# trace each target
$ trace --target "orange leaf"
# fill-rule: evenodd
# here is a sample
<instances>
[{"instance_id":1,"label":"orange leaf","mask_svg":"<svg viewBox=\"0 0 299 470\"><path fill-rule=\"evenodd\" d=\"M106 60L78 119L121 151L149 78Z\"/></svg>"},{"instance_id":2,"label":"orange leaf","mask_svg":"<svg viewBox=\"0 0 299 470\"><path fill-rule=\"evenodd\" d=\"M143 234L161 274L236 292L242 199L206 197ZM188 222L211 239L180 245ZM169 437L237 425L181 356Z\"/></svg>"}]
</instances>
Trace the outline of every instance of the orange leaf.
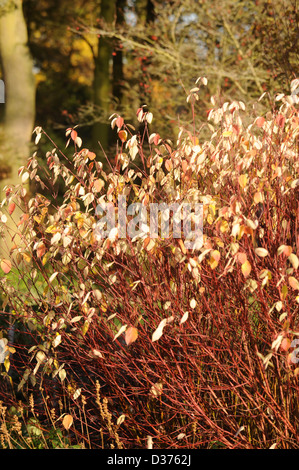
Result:
<instances>
[{"instance_id":1,"label":"orange leaf","mask_svg":"<svg viewBox=\"0 0 299 470\"><path fill-rule=\"evenodd\" d=\"M102 179L98 179L94 181L94 187L97 192L100 192L104 186L105 184L103 180Z\"/></svg>"},{"instance_id":2,"label":"orange leaf","mask_svg":"<svg viewBox=\"0 0 299 470\"><path fill-rule=\"evenodd\" d=\"M70 414L66 414L68 415L65 415L63 419L62 424L67 431L72 425L73 423L73 418Z\"/></svg>"},{"instance_id":3,"label":"orange leaf","mask_svg":"<svg viewBox=\"0 0 299 470\"><path fill-rule=\"evenodd\" d=\"M77 135L77 131L73 130L72 129L71 136L72 140L75 141L77 137L78 133Z\"/></svg>"},{"instance_id":4,"label":"orange leaf","mask_svg":"<svg viewBox=\"0 0 299 470\"><path fill-rule=\"evenodd\" d=\"M289 280L289 284L293 289L298 290L299 290L299 284L298 280L294 277L290 276L292 277L289 277L288 282Z\"/></svg>"},{"instance_id":5,"label":"orange leaf","mask_svg":"<svg viewBox=\"0 0 299 470\"><path fill-rule=\"evenodd\" d=\"M264 125L265 121L266 120L262 117L259 117L258 119L257 117L256 124L258 127L262 127Z\"/></svg>"},{"instance_id":6,"label":"orange leaf","mask_svg":"<svg viewBox=\"0 0 299 470\"><path fill-rule=\"evenodd\" d=\"M15 203L12 202L8 207L8 211L10 215L14 212L16 206Z\"/></svg>"},{"instance_id":7,"label":"orange leaf","mask_svg":"<svg viewBox=\"0 0 299 470\"><path fill-rule=\"evenodd\" d=\"M125 142L127 139L128 134L127 133L125 130L122 130L118 132L118 136L122 142Z\"/></svg>"},{"instance_id":8,"label":"orange leaf","mask_svg":"<svg viewBox=\"0 0 299 470\"><path fill-rule=\"evenodd\" d=\"M94 152L90 152L89 150L88 154L88 158L91 160L94 160L96 158L96 154Z\"/></svg>"},{"instance_id":9,"label":"orange leaf","mask_svg":"<svg viewBox=\"0 0 299 470\"><path fill-rule=\"evenodd\" d=\"M246 253L240 253L242 252L238 253L237 254L236 256L238 261L242 264L243 264L247 261L247 257Z\"/></svg>"},{"instance_id":10,"label":"orange leaf","mask_svg":"<svg viewBox=\"0 0 299 470\"><path fill-rule=\"evenodd\" d=\"M138 332L137 328L131 326L126 330L125 335L125 341L127 345L133 344L132 343L136 340L138 336Z\"/></svg>"},{"instance_id":11,"label":"orange leaf","mask_svg":"<svg viewBox=\"0 0 299 470\"><path fill-rule=\"evenodd\" d=\"M40 258L45 254L46 250L45 244L42 242L38 245L37 250L37 254L38 258Z\"/></svg>"},{"instance_id":12,"label":"orange leaf","mask_svg":"<svg viewBox=\"0 0 299 470\"><path fill-rule=\"evenodd\" d=\"M124 123L124 119L122 117L118 116L118 117L115 122L116 122L117 127L120 128L122 127Z\"/></svg>"},{"instance_id":13,"label":"orange leaf","mask_svg":"<svg viewBox=\"0 0 299 470\"><path fill-rule=\"evenodd\" d=\"M1 269L5 272L3 273L8 274L10 272L12 265L11 266L11 261L9 260L3 259L1 262Z\"/></svg>"}]
</instances>

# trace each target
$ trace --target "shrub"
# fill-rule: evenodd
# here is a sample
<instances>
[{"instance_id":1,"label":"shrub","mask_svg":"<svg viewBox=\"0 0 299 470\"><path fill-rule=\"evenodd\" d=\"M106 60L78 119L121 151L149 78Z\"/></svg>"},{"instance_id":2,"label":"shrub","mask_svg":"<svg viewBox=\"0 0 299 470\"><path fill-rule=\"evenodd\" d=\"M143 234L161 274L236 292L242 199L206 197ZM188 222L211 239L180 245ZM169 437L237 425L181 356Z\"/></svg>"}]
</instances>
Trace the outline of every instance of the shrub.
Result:
<instances>
[{"instance_id":1,"label":"shrub","mask_svg":"<svg viewBox=\"0 0 299 470\"><path fill-rule=\"evenodd\" d=\"M15 204L23 205L24 215L20 222L23 232L23 245L14 248L11 260L1 260L5 275L0 279L7 315L15 326L15 354L10 354L2 371L1 399L12 406L15 400L33 396L41 425L51 424L50 409L61 417L61 427L69 428L71 443L96 448L298 448L298 367L297 368L296 339L298 336L298 100L294 90L298 87L298 79L291 83L292 96L278 95L273 99L265 94L260 99L268 99L272 110L266 116L258 116L258 102L251 111L242 102L225 103L218 107L212 97L207 122L202 125L193 118L192 131L181 129L176 144L149 132L152 115L139 108L138 119L144 124L144 134L139 135L114 114L110 124L118 130L118 148L114 166L105 171L94 152L81 148L82 142L75 129L67 129L68 144L75 144L75 152L71 159L52 143L54 147L46 156L48 175L42 179L38 173L37 153L21 168L23 182L30 178L53 192L53 198L38 193L29 198L22 186L6 191L6 202L12 213ZM172 226L168 237L150 238L146 225L139 224L142 233L132 239L118 237L119 231L112 228L107 237L99 238L97 206L112 202L117 213L118 194L124 194L128 202L140 202L148 210L150 203L203 203L203 245L186 249L186 237L174 238ZM204 78L197 81L187 98L195 116L198 87L207 84ZM62 204L56 204L55 185L64 181L65 190ZM47 134L40 128L36 129L36 142ZM70 416L70 427L62 424L62 416ZM201 140L201 132L211 134L208 140ZM127 224L135 214L127 215ZM21 290L16 279L22 280Z\"/></svg>"}]
</instances>

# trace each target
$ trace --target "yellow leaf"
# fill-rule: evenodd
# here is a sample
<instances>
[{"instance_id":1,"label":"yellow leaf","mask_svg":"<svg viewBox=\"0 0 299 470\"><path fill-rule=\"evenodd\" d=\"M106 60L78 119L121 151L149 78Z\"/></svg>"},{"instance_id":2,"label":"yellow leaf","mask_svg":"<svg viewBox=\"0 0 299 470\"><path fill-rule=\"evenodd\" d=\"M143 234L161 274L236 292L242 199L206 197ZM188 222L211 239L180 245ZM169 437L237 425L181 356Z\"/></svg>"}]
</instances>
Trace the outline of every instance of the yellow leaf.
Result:
<instances>
[{"instance_id":1,"label":"yellow leaf","mask_svg":"<svg viewBox=\"0 0 299 470\"><path fill-rule=\"evenodd\" d=\"M21 254L23 258L26 262L30 263L31 259L31 256L29 254L25 253L21 253Z\"/></svg>"},{"instance_id":2,"label":"yellow leaf","mask_svg":"<svg viewBox=\"0 0 299 470\"><path fill-rule=\"evenodd\" d=\"M247 260L242 264L241 268L242 272L244 276L244 277L248 277L251 271L251 266L248 260Z\"/></svg>"},{"instance_id":3,"label":"yellow leaf","mask_svg":"<svg viewBox=\"0 0 299 470\"><path fill-rule=\"evenodd\" d=\"M225 232L227 231L229 226L228 227L228 222L225 220L223 220L220 225L220 232L224 233Z\"/></svg>"},{"instance_id":4,"label":"yellow leaf","mask_svg":"<svg viewBox=\"0 0 299 470\"><path fill-rule=\"evenodd\" d=\"M264 199L263 193L259 192L256 192L254 195L254 200L255 204L262 203Z\"/></svg>"},{"instance_id":5,"label":"yellow leaf","mask_svg":"<svg viewBox=\"0 0 299 470\"><path fill-rule=\"evenodd\" d=\"M244 173L244 175L240 175L238 181L239 181L239 185L243 188L241 189L244 189L247 183L247 177Z\"/></svg>"},{"instance_id":6,"label":"yellow leaf","mask_svg":"<svg viewBox=\"0 0 299 470\"><path fill-rule=\"evenodd\" d=\"M215 269L218 265L220 258L220 252L218 250L214 250L211 254L209 263L212 269Z\"/></svg>"},{"instance_id":7,"label":"yellow leaf","mask_svg":"<svg viewBox=\"0 0 299 470\"><path fill-rule=\"evenodd\" d=\"M224 131L222 134L223 137L228 137L232 135L232 131Z\"/></svg>"}]
</instances>

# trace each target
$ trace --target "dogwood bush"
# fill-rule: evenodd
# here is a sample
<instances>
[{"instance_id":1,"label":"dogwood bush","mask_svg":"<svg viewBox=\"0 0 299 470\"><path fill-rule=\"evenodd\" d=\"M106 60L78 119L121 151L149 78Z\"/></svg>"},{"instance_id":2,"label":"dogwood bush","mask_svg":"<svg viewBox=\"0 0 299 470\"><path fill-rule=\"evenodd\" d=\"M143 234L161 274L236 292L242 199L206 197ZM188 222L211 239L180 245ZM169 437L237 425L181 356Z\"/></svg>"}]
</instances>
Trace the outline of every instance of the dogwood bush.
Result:
<instances>
[{"instance_id":1,"label":"dogwood bush","mask_svg":"<svg viewBox=\"0 0 299 470\"><path fill-rule=\"evenodd\" d=\"M69 416L71 439L88 447L146 448L298 448L298 345L299 341L298 220L299 208L298 145L299 123L297 91L299 80L292 81L290 96L263 94L259 100L268 100L269 112L259 116L259 101L251 110L242 102L217 103L213 96L206 123L196 122L196 112L201 88L208 82L202 76L186 98L195 116L189 129L181 129L174 144L154 131L155 117L140 107L136 116L145 128L141 135L118 115L111 116L111 125L117 131L118 145L114 162L101 162L95 152L85 148L77 129L67 129L68 146L74 145L74 154L70 157L49 139L49 150L46 155L46 172L39 171L39 150L35 152L20 173L23 181L17 188L7 188L4 202L12 215L16 204L25 210L17 228L22 231L23 243L13 248L10 259L2 259L1 289L8 318L15 326L14 352L2 367L1 399L12 404L20 395L24 401L30 393L40 398L37 403L40 423L51 423L50 409L54 409L61 419L54 425L63 427L63 416ZM139 225L136 237L120 236L120 226L110 227L104 238L99 236L99 207L111 209L115 218L120 217L118 203L120 194L148 215L150 204L203 204L203 242L188 249L184 235L174 238L173 223L167 236L150 237L149 220L140 219L133 213L121 214L124 224ZM42 188L29 198L23 186L27 178ZM43 129L35 128L36 141L49 138ZM62 203L58 200L57 185L64 187ZM163 214L156 221L161 230ZM16 399L9 391L15 389Z\"/></svg>"}]
</instances>

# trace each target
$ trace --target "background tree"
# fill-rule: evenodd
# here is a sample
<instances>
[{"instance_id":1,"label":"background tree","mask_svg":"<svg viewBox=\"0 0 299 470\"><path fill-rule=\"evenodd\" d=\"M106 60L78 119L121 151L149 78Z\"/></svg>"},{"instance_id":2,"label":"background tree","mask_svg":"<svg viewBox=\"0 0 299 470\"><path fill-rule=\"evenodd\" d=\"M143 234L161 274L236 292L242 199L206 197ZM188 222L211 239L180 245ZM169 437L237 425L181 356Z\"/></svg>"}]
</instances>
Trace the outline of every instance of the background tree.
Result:
<instances>
[{"instance_id":1,"label":"background tree","mask_svg":"<svg viewBox=\"0 0 299 470\"><path fill-rule=\"evenodd\" d=\"M3 120L1 124L1 143L0 158L1 164L0 185L1 199L5 196L2 189L8 184L19 184L18 171L19 167L25 164L29 154L31 135L33 129L35 113L35 82L33 72L33 64L27 44L27 30L22 8L22 0L1 2L0 9L0 52L2 72L6 90ZM12 245L10 238L16 231L16 222L20 219L21 211L17 206L7 224L6 238L2 240L1 249L2 255ZM16 237L15 243L19 243Z\"/></svg>"}]
</instances>

